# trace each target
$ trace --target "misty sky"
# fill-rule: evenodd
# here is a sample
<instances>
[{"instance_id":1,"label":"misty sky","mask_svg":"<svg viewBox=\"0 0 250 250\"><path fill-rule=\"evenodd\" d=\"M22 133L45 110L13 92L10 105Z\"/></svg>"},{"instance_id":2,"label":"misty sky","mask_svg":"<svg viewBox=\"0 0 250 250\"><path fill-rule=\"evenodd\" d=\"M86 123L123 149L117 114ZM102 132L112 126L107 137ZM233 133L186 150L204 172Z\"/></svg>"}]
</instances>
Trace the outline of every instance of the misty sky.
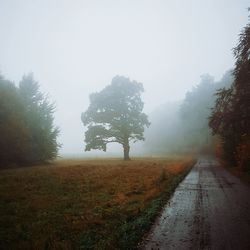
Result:
<instances>
[{"instance_id":1,"label":"misty sky","mask_svg":"<svg viewBox=\"0 0 250 250\"><path fill-rule=\"evenodd\" d=\"M236 45L239 33L248 21L248 14L249 0L143 0L57 0L0 0L0 28L1 32L0 47L0 71L5 77L18 83L24 73L33 72L36 80L40 83L42 91L50 93L51 99L55 101L57 106L56 123L61 129L60 141L64 144L60 153L76 153L83 152L84 129L80 119L81 112L87 110L89 94L105 87L115 75L123 75L144 84L145 92L143 96L145 103L145 111L149 113L162 103L183 99L186 92L199 82L200 75L208 73L219 79L225 71L233 67L234 63L232 48Z\"/></svg>"}]
</instances>

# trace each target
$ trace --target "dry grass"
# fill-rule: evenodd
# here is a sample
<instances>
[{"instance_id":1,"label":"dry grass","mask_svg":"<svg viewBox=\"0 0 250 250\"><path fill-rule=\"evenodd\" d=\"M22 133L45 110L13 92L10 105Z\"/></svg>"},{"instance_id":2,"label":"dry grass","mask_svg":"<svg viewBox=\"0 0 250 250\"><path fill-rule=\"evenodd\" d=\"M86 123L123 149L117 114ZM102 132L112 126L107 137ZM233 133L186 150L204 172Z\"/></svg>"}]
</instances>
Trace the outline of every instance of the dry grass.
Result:
<instances>
[{"instance_id":1,"label":"dry grass","mask_svg":"<svg viewBox=\"0 0 250 250\"><path fill-rule=\"evenodd\" d=\"M152 200L162 192L175 176L180 175L190 166L192 159L188 158L179 158L169 159L152 158L148 159L137 159L126 162L117 159L83 160L60 160L52 165L8 170L1 170L0 176L0 249L73 249L81 247L88 249L94 248L99 249L101 245L106 249L114 249L117 244L117 231L123 222L132 216L137 216L145 210Z\"/></svg>"}]
</instances>

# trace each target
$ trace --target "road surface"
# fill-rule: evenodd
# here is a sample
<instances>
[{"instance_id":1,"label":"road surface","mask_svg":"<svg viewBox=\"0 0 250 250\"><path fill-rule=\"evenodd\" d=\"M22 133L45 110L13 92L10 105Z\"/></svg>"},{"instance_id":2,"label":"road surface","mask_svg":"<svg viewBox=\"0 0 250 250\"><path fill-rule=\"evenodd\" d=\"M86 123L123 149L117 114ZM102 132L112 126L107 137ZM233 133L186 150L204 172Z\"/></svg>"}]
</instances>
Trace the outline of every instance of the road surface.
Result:
<instances>
[{"instance_id":1,"label":"road surface","mask_svg":"<svg viewBox=\"0 0 250 250\"><path fill-rule=\"evenodd\" d=\"M204 159L200 159L176 190L173 196L163 210L152 229L145 239L140 248L143 249L167 249L185 250L190 249L194 250L198 249L239 250L250 250L250 187L244 184L237 178L219 166L215 160Z\"/></svg>"}]
</instances>

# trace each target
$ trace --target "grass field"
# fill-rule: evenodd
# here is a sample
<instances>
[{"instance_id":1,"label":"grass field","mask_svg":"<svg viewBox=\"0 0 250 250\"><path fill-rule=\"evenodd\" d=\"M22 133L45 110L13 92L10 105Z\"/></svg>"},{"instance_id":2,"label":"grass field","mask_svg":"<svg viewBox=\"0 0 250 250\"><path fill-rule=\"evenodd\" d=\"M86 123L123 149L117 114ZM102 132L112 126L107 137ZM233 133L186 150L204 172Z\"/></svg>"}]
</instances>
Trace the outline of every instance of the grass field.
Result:
<instances>
[{"instance_id":1,"label":"grass field","mask_svg":"<svg viewBox=\"0 0 250 250\"><path fill-rule=\"evenodd\" d=\"M131 249L136 246L142 235L150 226L160 208L193 164L193 159L187 158L164 158L136 159L126 162L116 159L84 160L64 160L58 161L51 165L5 170L0 171L0 249Z\"/></svg>"}]
</instances>

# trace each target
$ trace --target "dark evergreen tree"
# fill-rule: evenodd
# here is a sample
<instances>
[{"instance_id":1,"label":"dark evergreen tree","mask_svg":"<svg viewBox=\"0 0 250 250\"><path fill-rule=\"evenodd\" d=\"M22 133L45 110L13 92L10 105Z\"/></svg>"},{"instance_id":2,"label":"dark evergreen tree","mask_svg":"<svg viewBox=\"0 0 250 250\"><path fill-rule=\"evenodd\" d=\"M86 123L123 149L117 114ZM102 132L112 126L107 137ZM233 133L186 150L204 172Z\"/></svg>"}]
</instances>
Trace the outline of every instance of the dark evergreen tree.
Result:
<instances>
[{"instance_id":1,"label":"dark evergreen tree","mask_svg":"<svg viewBox=\"0 0 250 250\"><path fill-rule=\"evenodd\" d=\"M56 140L59 132L59 129L53 125L54 118L53 116L55 108L55 105L49 101L49 98L39 91L39 85L33 78L33 74L28 75L24 75L23 78L19 84L19 92L23 103L25 107L25 118L27 130L29 131L30 135L29 141L31 146L30 148L29 157L30 162L45 162L54 159L57 155L59 145Z\"/></svg>"},{"instance_id":2,"label":"dark evergreen tree","mask_svg":"<svg viewBox=\"0 0 250 250\"><path fill-rule=\"evenodd\" d=\"M56 157L59 146L57 142L58 128L53 125L54 104L50 103L49 99L39 91L39 87L38 83L34 81L32 74L27 75L29 76L24 76L18 88L11 82L0 76L0 132L1 136L0 145L0 163L1 167L5 167L11 164L24 165L46 162Z\"/></svg>"},{"instance_id":3,"label":"dark evergreen tree","mask_svg":"<svg viewBox=\"0 0 250 250\"><path fill-rule=\"evenodd\" d=\"M27 154L29 146L29 132L25 125L25 121L23 115L25 109L17 89L14 84L0 76L0 133L1 137L0 142L0 163L1 167L5 167L12 163L19 164L24 164L27 160Z\"/></svg>"}]
</instances>

